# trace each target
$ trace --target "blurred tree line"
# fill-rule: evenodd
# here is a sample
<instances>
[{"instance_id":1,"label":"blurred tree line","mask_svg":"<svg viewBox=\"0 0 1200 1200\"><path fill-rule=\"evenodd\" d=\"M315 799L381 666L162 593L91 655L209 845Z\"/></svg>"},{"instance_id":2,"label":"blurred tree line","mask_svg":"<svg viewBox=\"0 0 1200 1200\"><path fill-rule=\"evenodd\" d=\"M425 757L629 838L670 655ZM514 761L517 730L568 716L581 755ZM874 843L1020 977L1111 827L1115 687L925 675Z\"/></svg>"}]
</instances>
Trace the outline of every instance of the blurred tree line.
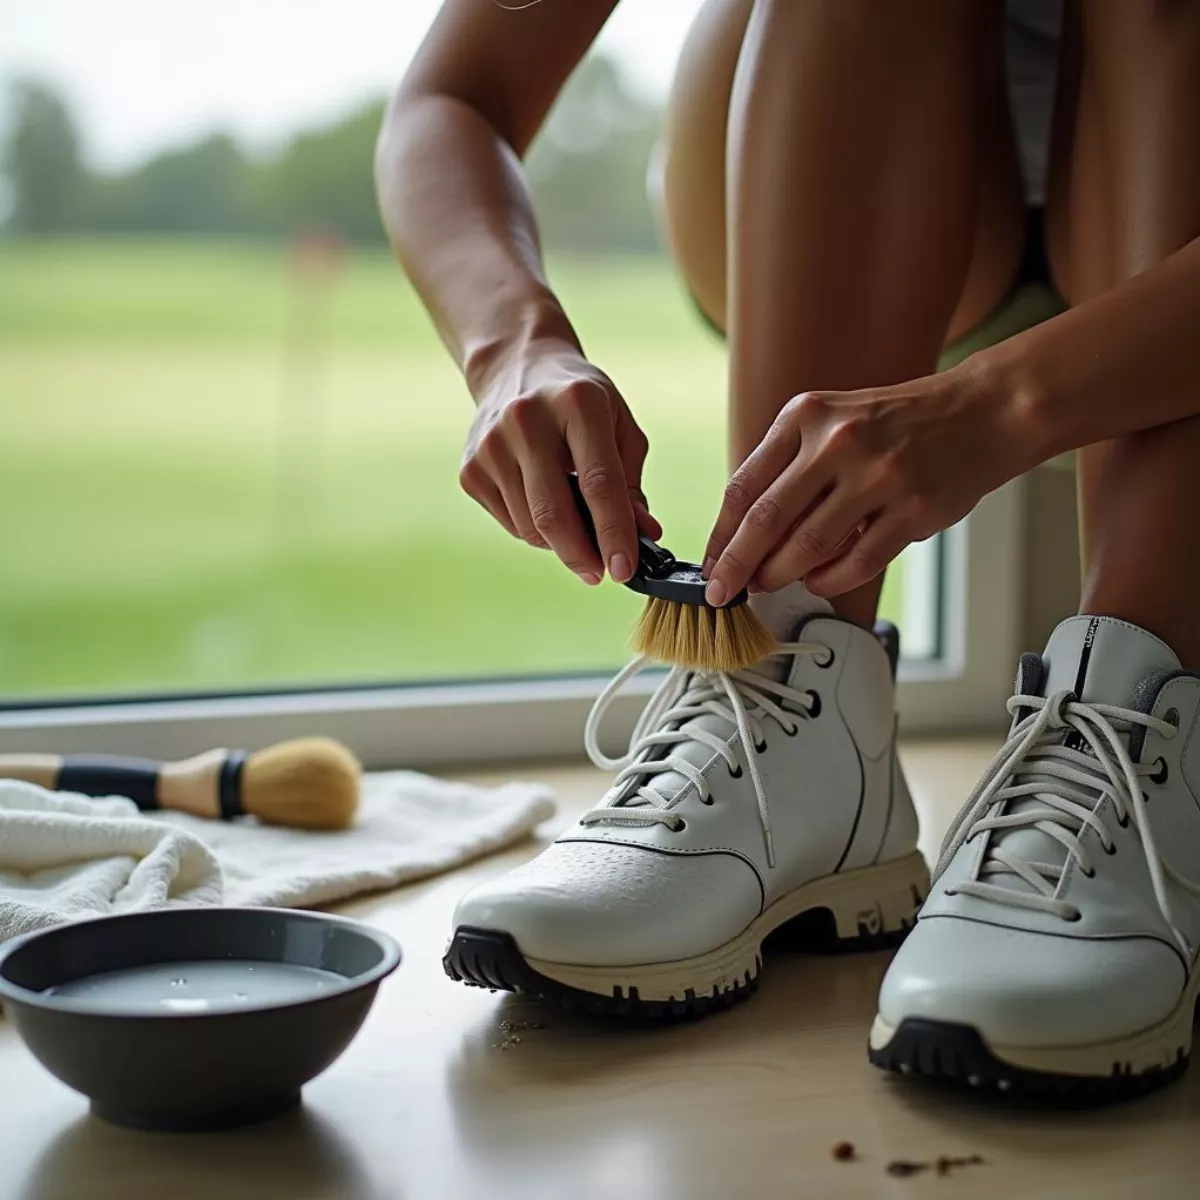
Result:
<instances>
[{"instance_id":1,"label":"blurred tree line","mask_svg":"<svg viewBox=\"0 0 1200 1200\"><path fill-rule=\"evenodd\" d=\"M169 150L126 172L106 175L87 166L76 121L64 99L43 83L27 80L14 85L13 119L1 161L12 199L4 232L20 237L87 233L283 237L303 228L322 227L358 244L384 241L374 197L372 156L385 102L367 104L333 125L297 134L272 158L252 157L228 134L214 133L193 144ZM655 225L646 196L647 165L661 125L661 109L635 93L612 60L593 55L576 71L530 154L528 168L546 246L559 251L644 253L657 249Z\"/></svg>"}]
</instances>

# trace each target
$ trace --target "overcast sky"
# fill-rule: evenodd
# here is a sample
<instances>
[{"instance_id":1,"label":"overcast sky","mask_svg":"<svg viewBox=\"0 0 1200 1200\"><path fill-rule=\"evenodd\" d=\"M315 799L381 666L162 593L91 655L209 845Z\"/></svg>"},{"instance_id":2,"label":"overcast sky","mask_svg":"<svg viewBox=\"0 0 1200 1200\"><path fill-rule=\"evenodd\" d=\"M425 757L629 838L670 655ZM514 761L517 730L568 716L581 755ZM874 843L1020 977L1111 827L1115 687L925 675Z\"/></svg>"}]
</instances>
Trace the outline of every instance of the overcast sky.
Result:
<instances>
[{"instance_id":1,"label":"overcast sky","mask_svg":"<svg viewBox=\"0 0 1200 1200\"><path fill-rule=\"evenodd\" d=\"M289 132L338 115L366 97L378 95L398 79L440 5L440 0L0 0L0 90L16 75L28 73L50 80L69 97L81 126L89 160L105 167L126 166L157 150L219 127L231 131L252 147L268 148ZM646 89L665 90L687 26L703 0L623 0L599 43L620 59Z\"/></svg>"}]
</instances>

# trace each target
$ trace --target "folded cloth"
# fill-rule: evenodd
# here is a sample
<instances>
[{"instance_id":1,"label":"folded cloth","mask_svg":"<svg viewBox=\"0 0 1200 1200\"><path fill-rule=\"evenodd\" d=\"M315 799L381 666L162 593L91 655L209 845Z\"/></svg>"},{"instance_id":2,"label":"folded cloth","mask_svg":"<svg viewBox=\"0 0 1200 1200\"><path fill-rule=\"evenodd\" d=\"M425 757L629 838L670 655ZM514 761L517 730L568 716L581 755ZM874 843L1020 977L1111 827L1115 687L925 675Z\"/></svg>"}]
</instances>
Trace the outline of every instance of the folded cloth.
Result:
<instances>
[{"instance_id":1,"label":"folded cloth","mask_svg":"<svg viewBox=\"0 0 1200 1200\"><path fill-rule=\"evenodd\" d=\"M129 799L94 799L67 793L54 793L28 783L0 780L0 942L29 931L69 920L182 904L218 904L223 899L222 871L213 852L190 832L144 816Z\"/></svg>"},{"instance_id":2,"label":"folded cloth","mask_svg":"<svg viewBox=\"0 0 1200 1200\"><path fill-rule=\"evenodd\" d=\"M527 836L556 811L551 791L542 785L514 782L493 789L433 778L410 772L367 775L355 824L344 831L317 833L247 822L222 823L174 814L168 819L175 828L193 833L214 851L224 870L227 904L293 907L324 905L365 892L386 889L443 872L503 848Z\"/></svg>"},{"instance_id":3,"label":"folded cloth","mask_svg":"<svg viewBox=\"0 0 1200 1200\"><path fill-rule=\"evenodd\" d=\"M131 801L120 798L94 799L14 781L0 781L0 942L30 930L81 918L179 905L229 904L304 907L324 904L436 874L524 838L555 811L551 792L540 785L513 783L497 788L484 788L402 772L366 776L356 824L341 832L311 832L261 825L249 819L226 824L173 813L142 814Z\"/></svg>"}]
</instances>

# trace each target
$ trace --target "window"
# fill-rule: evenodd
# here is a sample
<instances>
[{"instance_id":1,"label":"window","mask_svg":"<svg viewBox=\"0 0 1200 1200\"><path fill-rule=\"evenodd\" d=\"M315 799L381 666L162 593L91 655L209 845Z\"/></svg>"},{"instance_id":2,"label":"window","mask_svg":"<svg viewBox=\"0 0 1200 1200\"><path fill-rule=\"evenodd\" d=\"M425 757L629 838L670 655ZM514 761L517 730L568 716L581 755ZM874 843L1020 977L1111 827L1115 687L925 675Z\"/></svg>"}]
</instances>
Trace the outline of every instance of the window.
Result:
<instances>
[{"instance_id":1,"label":"window","mask_svg":"<svg viewBox=\"0 0 1200 1200\"><path fill-rule=\"evenodd\" d=\"M6 461L0 476L0 703L0 748L134 749L163 754L320 727L344 737L374 761L424 761L572 750L596 678L620 664L641 599L611 584L589 592L545 555L513 543L458 491L455 473L471 408L464 388L381 240L371 195L370 156L381 103L362 94L368 76L379 95L397 78L437 4L341 3L333 33L313 9L287 17L295 54L270 54L280 15L223 2L172 6L173 17L132 2L112 8L102 23L85 0L62 0L19 18L18 39L0 58L9 100L8 210L0 257L0 405ZM620 385L652 440L645 487L677 553L699 553L724 482L724 351L697 319L670 265L657 251L643 183L666 75L662 61L699 3L690 0L668 16L619 12L529 164L543 210L553 278L592 355ZM1017 501L1010 488L965 529L908 551L889 576L882 612L903 627L908 704L918 725L971 715L964 680L996 676L986 652L965 653L972 596L985 605L1011 669L1002 627L1013 581L1004 575ZM215 80L200 45L176 42L187 13L213 15L198 37L223 38L236 21L245 56ZM147 105L125 83L143 70L163 128L143 127ZM96 27L64 48L53 29L64 14ZM287 107L309 72L326 109ZM641 19L666 27L649 68ZM265 58L283 98L258 94ZM400 51L377 53L384 29ZM447 713L461 732L447 741Z\"/></svg>"}]
</instances>

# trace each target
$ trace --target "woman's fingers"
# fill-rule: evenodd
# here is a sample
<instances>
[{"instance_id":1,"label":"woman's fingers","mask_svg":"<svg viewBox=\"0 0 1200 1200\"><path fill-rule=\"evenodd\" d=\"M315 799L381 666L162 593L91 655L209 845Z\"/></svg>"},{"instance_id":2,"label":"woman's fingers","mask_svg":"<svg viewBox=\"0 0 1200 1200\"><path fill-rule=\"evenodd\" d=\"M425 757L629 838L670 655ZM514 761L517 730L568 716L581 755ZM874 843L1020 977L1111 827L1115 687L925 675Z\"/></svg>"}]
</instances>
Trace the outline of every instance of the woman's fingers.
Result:
<instances>
[{"instance_id":1,"label":"woman's fingers","mask_svg":"<svg viewBox=\"0 0 1200 1200\"><path fill-rule=\"evenodd\" d=\"M883 499L860 491L836 486L796 523L780 544L770 553L754 575L754 583L764 591L771 592L806 578L821 565L834 559L846 548L847 541L861 528Z\"/></svg>"},{"instance_id":2,"label":"woman's fingers","mask_svg":"<svg viewBox=\"0 0 1200 1200\"><path fill-rule=\"evenodd\" d=\"M644 496L639 490L633 494L633 504L638 531L657 541L663 537L663 528L658 520L650 513Z\"/></svg>"},{"instance_id":3,"label":"woman's fingers","mask_svg":"<svg viewBox=\"0 0 1200 1200\"><path fill-rule=\"evenodd\" d=\"M566 438L583 496L591 513L601 556L613 580L625 582L632 577L637 560L637 537L638 527L633 499L612 426L606 411L604 420L589 420L585 418L567 425Z\"/></svg>"},{"instance_id":4,"label":"woman's fingers","mask_svg":"<svg viewBox=\"0 0 1200 1200\"><path fill-rule=\"evenodd\" d=\"M718 606L727 602L752 580L766 589L759 575L763 562L783 543L789 532L830 486L832 481L815 468L795 462L749 506L741 523L711 569L706 597L711 605Z\"/></svg>"},{"instance_id":5,"label":"woman's fingers","mask_svg":"<svg viewBox=\"0 0 1200 1200\"><path fill-rule=\"evenodd\" d=\"M630 419L617 423L616 442L624 469L634 513L637 531L656 540L662 537L663 531L661 524L651 513L647 497L641 486L643 468L648 451L648 441L640 429Z\"/></svg>"},{"instance_id":6,"label":"woman's fingers","mask_svg":"<svg viewBox=\"0 0 1200 1200\"><path fill-rule=\"evenodd\" d=\"M520 537L509 513L507 505L498 485L478 463L473 462L460 471L460 481L464 490L479 504L513 537Z\"/></svg>"},{"instance_id":7,"label":"woman's fingers","mask_svg":"<svg viewBox=\"0 0 1200 1200\"><path fill-rule=\"evenodd\" d=\"M762 442L733 474L725 490L722 505L706 547L703 562L709 576L749 516L752 508L795 458L800 449L799 430L778 419ZM737 587L728 592L728 596L735 595L752 573L752 568ZM759 516L769 519L769 510L761 510ZM716 605L722 604L711 597L709 603Z\"/></svg>"},{"instance_id":8,"label":"woman's fingers","mask_svg":"<svg viewBox=\"0 0 1200 1200\"><path fill-rule=\"evenodd\" d=\"M603 576L604 567L587 533L576 509L565 469L558 456L552 457L534 454L522 464L526 499L534 528L567 567L589 585L598 584Z\"/></svg>"},{"instance_id":9,"label":"woman's fingers","mask_svg":"<svg viewBox=\"0 0 1200 1200\"><path fill-rule=\"evenodd\" d=\"M482 449L475 460L480 468L497 488L509 517L509 522L515 531L515 536L533 546L543 548L547 545L538 533L529 510L521 467L505 442L499 438L492 438Z\"/></svg>"},{"instance_id":10,"label":"woman's fingers","mask_svg":"<svg viewBox=\"0 0 1200 1200\"><path fill-rule=\"evenodd\" d=\"M897 511L886 510L870 521L864 533L851 544L842 555L811 572L805 578L805 587L815 595L827 598L836 597L863 585L880 575L913 539L912 525Z\"/></svg>"}]
</instances>

